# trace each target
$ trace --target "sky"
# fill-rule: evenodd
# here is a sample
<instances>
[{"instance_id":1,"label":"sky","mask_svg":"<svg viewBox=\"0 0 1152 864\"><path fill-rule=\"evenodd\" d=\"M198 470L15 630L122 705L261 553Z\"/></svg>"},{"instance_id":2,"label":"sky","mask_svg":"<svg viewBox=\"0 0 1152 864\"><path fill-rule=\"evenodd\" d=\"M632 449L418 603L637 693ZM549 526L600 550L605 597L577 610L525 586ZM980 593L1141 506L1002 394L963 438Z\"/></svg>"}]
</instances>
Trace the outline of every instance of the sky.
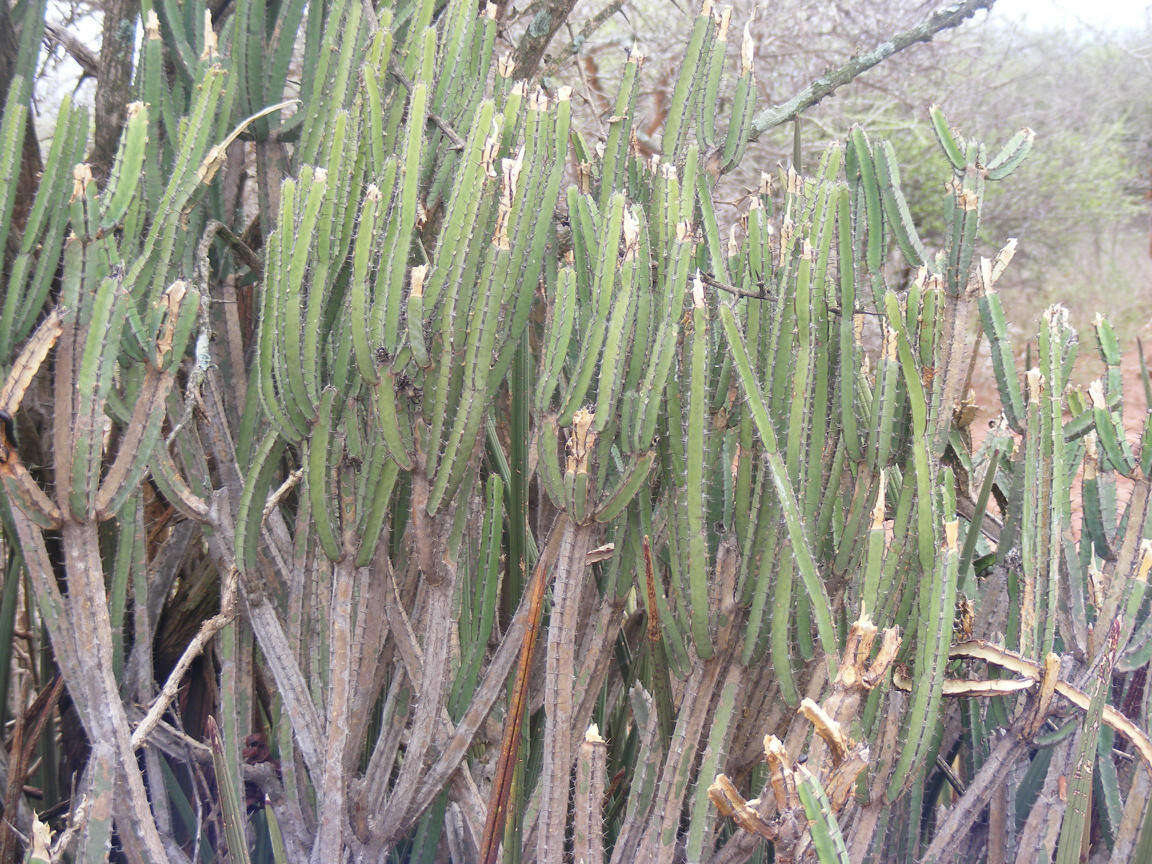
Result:
<instances>
[{"instance_id":1,"label":"sky","mask_svg":"<svg viewBox=\"0 0 1152 864\"><path fill-rule=\"evenodd\" d=\"M1111 31L1142 28L1152 15L1152 4L1143 0L997 0L993 9L993 15L1011 17L1037 27L1061 26L1067 29L1079 30L1088 29Z\"/></svg>"}]
</instances>

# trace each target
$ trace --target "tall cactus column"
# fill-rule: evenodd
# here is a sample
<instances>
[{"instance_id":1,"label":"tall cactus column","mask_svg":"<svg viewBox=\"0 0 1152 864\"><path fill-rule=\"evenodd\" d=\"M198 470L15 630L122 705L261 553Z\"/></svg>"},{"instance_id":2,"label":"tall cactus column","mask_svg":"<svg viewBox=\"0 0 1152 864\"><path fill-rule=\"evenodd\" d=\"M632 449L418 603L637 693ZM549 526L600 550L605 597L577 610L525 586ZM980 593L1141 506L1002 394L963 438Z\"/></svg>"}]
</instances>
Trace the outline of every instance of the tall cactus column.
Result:
<instances>
[{"instance_id":1,"label":"tall cactus column","mask_svg":"<svg viewBox=\"0 0 1152 864\"><path fill-rule=\"evenodd\" d=\"M97 751L97 758L108 762L94 767L114 777L119 794L107 793L105 814L115 813L125 851L132 861L168 861L153 819L120 694L114 637L98 535L98 524L120 510L125 491L143 471L158 440L159 424L141 420L122 441L112 465L101 480L103 419L113 368L121 348L119 336L129 300L119 273L109 272L93 293L83 290L78 277L85 260L100 260L81 238L72 238L65 274L65 302L72 311L51 314L16 363L33 373L56 342L55 385L58 402L54 422L55 444L72 455L69 472L57 464L56 501L47 498L23 473L16 453L8 454L3 473L14 476L9 488L23 490L24 505L13 512L37 600L49 613L44 620L60 657L61 667L90 739L110 745ZM198 307L198 295L178 283L169 289L155 311L156 335L148 353L138 404L144 406L167 395L172 383L171 363L182 351L191 329L179 326L187 311ZM59 530L68 582L66 595L61 593L45 546L44 529ZM135 499L130 498L125 509L134 513ZM84 196L81 207L97 202Z\"/></svg>"}]
</instances>

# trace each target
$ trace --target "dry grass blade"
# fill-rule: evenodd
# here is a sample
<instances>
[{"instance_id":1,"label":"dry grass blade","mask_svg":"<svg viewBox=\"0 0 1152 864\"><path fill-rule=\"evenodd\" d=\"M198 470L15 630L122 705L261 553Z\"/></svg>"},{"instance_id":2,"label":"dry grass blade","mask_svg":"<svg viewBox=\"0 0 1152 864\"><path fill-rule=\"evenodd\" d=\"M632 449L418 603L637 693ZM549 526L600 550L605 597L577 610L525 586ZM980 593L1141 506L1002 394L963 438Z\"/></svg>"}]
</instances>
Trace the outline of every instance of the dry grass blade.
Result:
<instances>
[{"instance_id":1,"label":"dry grass blade","mask_svg":"<svg viewBox=\"0 0 1152 864\"><path fill-rule=\"evenodd\" d=\"M561 515L553 526L547 546L542 552L534 570L526 593L530 603L528 623L523 639L513 692L505 722L499 757L491 786L479 860L484 864L494 864L498 852L506 818L506 810L518 752L524 718L528 703L528 689L533 659L540 628L540 621L545 592L550 576L549 562L556 558L567 524L567 516Z\"/></svg>"}]
</instances>

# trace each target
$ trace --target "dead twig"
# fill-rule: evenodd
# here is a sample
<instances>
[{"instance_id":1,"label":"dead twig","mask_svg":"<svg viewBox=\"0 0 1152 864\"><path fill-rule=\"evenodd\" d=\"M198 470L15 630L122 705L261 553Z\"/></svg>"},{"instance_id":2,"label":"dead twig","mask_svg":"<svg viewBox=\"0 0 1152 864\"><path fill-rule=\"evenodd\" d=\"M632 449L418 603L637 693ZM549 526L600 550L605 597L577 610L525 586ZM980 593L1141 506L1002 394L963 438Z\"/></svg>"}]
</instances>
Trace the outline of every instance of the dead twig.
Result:
<instances>
[{"instance_id":1,"label":"dead twig","mask_svg":"<svg viewBox=\"0 0 1152 864\"><path fill-rule=\"evenodd\" d=\"M756 291L751 291L737 287L721 281L709 274L702 271L698 271L698 277L703 283L735 296L761 300L770 299L769 296L762 287Z\"/></svg>"},{"instance_id":2,"label":"dead twig","mask_svg":"<svg viewBox=\"0 0 1152 864\"><path fill-rule=\"evenodd\" d=\"M427 117L429 121L436 125L452 144L451 149L460 151L466 147L465 141L444 118L433 112L428 112ZM396 67L390 66L387 72L411 94L414 85Z\"/></svg>"},{"instance_id":3,"label":"dead twig","mask_svg":"<svg viewBox=\"0 0 1152 864\"><path fill-rule=\"evenodd\" d=\"M523 725L523 718L528 706L528 687L539 633L545 593L551 574L551 562L559 555L561 537L566 534L567 518L561 515L554 526L545 549L541 553L526 591L526 596L529 600L527 625L523 639L513 692L506 717L498 762L493 777L479 859L484 864L494 864L503 834L507 807Z\"/></svg>"},{"instance_id":4,"label":"dead twig","mask_svg":"<svg viewBox=\"0 0 1152 864\"><path fill-rule=\"evenodd\" d=\"M63 678L57 673L50 682L36 697L28 707L16 713L9 753L8 781L4 799L4 814L13 814L17 811L25 780L30 771L30 762L41 735L63 691ZM9 830L3 832L3 837L0 841L0 860L6 861L13 860L16 842L27 841L17 836L16 827L6 820Z\"/></svg>"},{"instance_id":5,"label":"dead twig","mask_svg":"<svg viewBox=\"0 0 1152 864\"><path fill-rule=\"evenodd\" d=\"M194 660L198 657L210 640L235 617L237 576L234 571L229 578L229 583L225 590L225 603L221 613L203 622L198 632L185 649L148 712L132 733L131 742L133 749L137 749L143 745L177 694L184 676Z\"/></svg>"}]
</instances>

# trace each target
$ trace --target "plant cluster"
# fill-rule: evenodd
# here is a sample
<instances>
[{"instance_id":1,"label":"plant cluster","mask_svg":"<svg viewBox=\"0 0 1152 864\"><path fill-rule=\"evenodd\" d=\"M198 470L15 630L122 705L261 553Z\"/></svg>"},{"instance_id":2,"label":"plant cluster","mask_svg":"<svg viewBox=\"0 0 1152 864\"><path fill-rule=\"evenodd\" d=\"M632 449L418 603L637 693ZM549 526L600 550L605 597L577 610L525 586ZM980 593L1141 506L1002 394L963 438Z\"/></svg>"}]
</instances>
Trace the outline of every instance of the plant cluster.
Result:
<instances>
[{"instance_id":1,"label":"plant cluster","mask_svg":"<svg viewBox=\"0 0 1152 864\"><path fill-rule=\"evenodd\" d=\"M1001 860L1146 860L1151 847L1149 709L1152 433L1125 438L1118 340L1102 318L1094 329L1107 373L1083 394L1068 383L1079 340L1059 306L1040 321L1036 367L1018 371L996 289L1015 243L986 258L976 248L987 186L1010 176L1033 144L1027 129L994 148L960 136L934 107L929 119L950 167L944 244L927 249L909 213L894 147L857 129L825 149L812 175L762 173L728 232L716 218L713 190L758 133L804 109L806 97L759 114L748 29L733 80L725 85L730 13L706 0L694 23L653 156L635 138L643 55L629 53L603 142L573 126L570 92L514 79L515 60L497 53L498 8L464 0L367 3L240 0L218 29L203 2L150 4L119 150L100 184L84 161L89 115L65 100L35 194L17 208L30 79L13 77L0 126L0 247L8 248L0 336L5 573L0 629L10 647L22 598L44 669L59 669L37 697L4 676L0 704L14 706L4 812L30 840L29 860L244 861L655 862ZM974 447L967 387L977 340L989 340L1004 416ZM58 804L54 838L22 794L40 747L41 811ZM44 5L24 4L21 57L31 56ZM980 3L937 12L931 26L951 26ZM59 760L76 775L72 794L54 775ZM299 63L299 92L279 87Z\"/></svg>"}]
</instances>

